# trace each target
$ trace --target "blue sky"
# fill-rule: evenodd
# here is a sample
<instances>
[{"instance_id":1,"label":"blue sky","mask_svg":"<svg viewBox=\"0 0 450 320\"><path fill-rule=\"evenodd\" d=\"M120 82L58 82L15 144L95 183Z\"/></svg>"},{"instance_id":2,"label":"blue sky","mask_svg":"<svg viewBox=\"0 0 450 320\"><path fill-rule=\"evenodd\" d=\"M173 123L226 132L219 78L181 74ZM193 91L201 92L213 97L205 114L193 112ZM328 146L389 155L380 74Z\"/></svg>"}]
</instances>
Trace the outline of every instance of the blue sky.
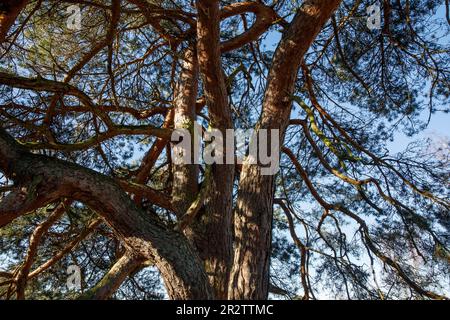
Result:
<instances>
[{"instance_id":1,"label":"blue sky","mask_svg":"<svg viewBox=\"0 0 450 320\"><path fill-rule=\"evenodd\" d=\"M406 148L408 144L414 141L429 138L440 140L442 139L450 142L450 113L437 112L432 115L427 128L410 137L400 131L395 134L393 141L388 141L386 145L392 155L402 151ZM281 33L272 30L263 42L263 45L270 49L275 50L277 45L281 38ZM442 5L437 11L435 18L445 20L445 6ZM446 36L440 39L442 41L450 41L450 34L443 29L441 34ZM428 118L428 109L425 109L421 117L425 122ZM446 109L450 109L449 105Z\"/></svg>"}]
</instances>

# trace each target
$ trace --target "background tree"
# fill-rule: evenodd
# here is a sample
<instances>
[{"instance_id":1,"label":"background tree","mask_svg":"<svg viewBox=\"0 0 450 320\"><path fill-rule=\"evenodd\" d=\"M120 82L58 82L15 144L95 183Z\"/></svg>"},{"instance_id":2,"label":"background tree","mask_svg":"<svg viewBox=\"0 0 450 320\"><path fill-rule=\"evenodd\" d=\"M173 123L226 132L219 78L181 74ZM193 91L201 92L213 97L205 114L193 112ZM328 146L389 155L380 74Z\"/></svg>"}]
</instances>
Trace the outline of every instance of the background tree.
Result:
<instances>
[{"instance_id":1,"label":"background tree","mask_svg":"<svg viewBox=\"0 0 450 320\"><path fill-rule=\"evenodd\" d=\"M449 291L449 254L448 140L438 148L426 141L416 141L399 154L389 154L386 143L399 131L412 136L427 127L433 115L449 111L449 2L440 0L381 0L381 28L368 29L367 9L374 0L325 0L240 2L211 0L181 1L112 0L108 1L3 1L0 7L0 262L0 297L5 298L105 298L266 299L270 292L277 297L315 299L324 297L379 299L402 298L445 298ZM179 165L172 162L170 137L174 129L193 129L196 123L223 131L233 128L280 129L281 171L275 176L261 175L261 166L246 162L236 165ZM81 294L66 289L67 265L80 265L83 274ZM81 26L67 23L75 13L73 4L81 9Z\"/></svg>"}]
</instances>

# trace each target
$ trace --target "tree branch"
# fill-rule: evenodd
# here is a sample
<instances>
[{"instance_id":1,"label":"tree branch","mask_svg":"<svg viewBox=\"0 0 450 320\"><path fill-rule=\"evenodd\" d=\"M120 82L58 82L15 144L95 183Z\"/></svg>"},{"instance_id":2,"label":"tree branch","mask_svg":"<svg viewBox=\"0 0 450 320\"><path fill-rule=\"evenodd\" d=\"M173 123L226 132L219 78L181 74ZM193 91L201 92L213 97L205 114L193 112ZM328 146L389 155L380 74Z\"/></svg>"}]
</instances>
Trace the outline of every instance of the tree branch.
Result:
<instances>
[{"instance_id":1,"label":"tree branch","mask_svg":"<svg viewBox=\"0 0 450 320\"><path fill-rule=\"evenodd\" d=\"M142 267L145 260L138 256L136 256L129 252L126 252L123 256L119 258L116 262L111 268L97 284L86 292L81 295L78 299L81 300L105 300L110 298L117 290L130 274L136 271L140 267Z\"/></svg>"},{"instance_id":2,"label":"tree branch","mask_svg":"<svg viewBox=\"0 0 450 320\"><path fill-rule=\"evenodd\" d=\"M150 215L140 210L128 196L113 179L89 169L64 161L45 156L33 154L25 150L13 140L5 130L0 129L0 168L10 178L17 181L23 180L27 177L42 177L49 188L56 191L53 195L53 200L64 197L82 202L87 205L101 215L114 231L115 235L137 254L147 259L152 259L160 271L165 282L170 296L179 299L205 299L212 298L211 291L205 271L197 255L183 235L167 227L154 215Z\"/></svg>"}]
</instances>

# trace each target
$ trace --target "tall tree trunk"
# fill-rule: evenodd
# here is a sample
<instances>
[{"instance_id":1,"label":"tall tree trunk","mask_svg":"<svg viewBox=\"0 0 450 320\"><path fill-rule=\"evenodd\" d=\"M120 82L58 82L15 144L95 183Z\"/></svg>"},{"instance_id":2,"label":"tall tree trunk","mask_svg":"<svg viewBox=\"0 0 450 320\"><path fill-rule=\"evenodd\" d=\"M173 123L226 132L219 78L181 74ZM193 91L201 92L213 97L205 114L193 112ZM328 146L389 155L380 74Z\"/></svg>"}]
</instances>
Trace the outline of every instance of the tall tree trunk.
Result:
<instances>
[{"instance_id":1,"label":"tall tree trunk","mask_svg":"<svg viewBox=\"0 0 450 320\"><path fill-rule=\"evenodd\" d=\"M191 135L191 148L193 147L194 141L194 127L196 119L196 103L198 88L198 65L196 53L192 48L186 48L182 63L180 76L174 94L174 129L185 129L189 131ZM185 213L198 194L198 185L199 165L194 163L191 156L191 164L173 164L172 202L173 207L179 219Z\"/></svg>"},{"instance_id":2,"label":"tall tree trunk","mask_svg":"<svg viewBox=\"0 0 450 320\"><path fill-rule=\"evenodd\" d=\"M222 252L224 235L224 229L230 229L229 221L225 223L222 219L222 209L231 211L231 207L227 209L225 205L230 200L221 193L217 194L214 187L214 179L219 179L217 171L208 177L204 183L214 190L209 190L204 200L203 206L193 220L184 231L199 253L200 257L203 262L211 284L215 292L215 298L225 298L229 271L225 266L230 266L229 256L231 252ZM198 65L196 51L189 48L185 50L180 78L175 91L174 110L174 129L186 129L191 133L192 150L194 150L194 124L196 120L196 104L198 80ZM179 219L183 219L188 209L198 196L199 190L198 186L199 170L199 164L173 164L173 173L172 203ZM232 247L225 243L225 247L228 251ZM217 204L218 200L222 203Z\"/></svg>"},{"instance_id":3,"label":"tall tree trunk","mask_svg":"<svg viewBox=\"0 0 450 320\"><path fill-rule=\"evenodd\" d=\"M237 203L235 211L235 253L229 286L229 299L266 299L268 295L272 220L273 214L274 176L263 176L259 167L251 164L247 161L243 165L240 178ZM292 102L292 96L297 75L303 57L318 33L337 8L341 0L307 0L300 8L278 46L274 56L269 74L263 105L263 111L257 129L280 129L280 145L282 145L285 130L289 120Z\"/></svg>"},{"instance_id":4,"label":"tall tree trunk","mask_svg":"<svg viewBox=\"0 0 450 320\"><path fill-rule=\"evenodd\" d=\"M193 227L193 235L201 258L205 264L205 268L214 289L216 298L225 299L227 295L229 276L232 260L232 195L234 175L234 164L214 164L211 168L211 177L210 186L204 204L204 210L197 220ZM221 131L225 138L226 129L232 128L231 110L228 104L228 100L223 69L221 63L221 58L219 30L220 19L219 0L200 0L196 2L198 14L197 27L197 51L200 73L202 78L210 120L210 127ZM225 163L226 154L224 154L223 161Z\"/></svg>"}]
</instances>

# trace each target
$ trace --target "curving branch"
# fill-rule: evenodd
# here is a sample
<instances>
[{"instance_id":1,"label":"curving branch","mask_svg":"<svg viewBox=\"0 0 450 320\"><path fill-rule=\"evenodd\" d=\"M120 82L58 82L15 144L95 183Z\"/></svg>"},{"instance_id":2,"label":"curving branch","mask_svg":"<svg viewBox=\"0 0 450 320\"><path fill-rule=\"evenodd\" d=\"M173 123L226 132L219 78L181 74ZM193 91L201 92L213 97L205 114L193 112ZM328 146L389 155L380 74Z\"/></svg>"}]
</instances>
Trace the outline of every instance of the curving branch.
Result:
<instances>
[{"instance_id":1,"label":"curving branch","mask_svg":"<svg viewBox=\"0 0 450 320\"><path fill-rule=\"evenodd\" d=\"M30 238L29 245L25 259L18 272L15 280L16 284L17 299L21 300L25 299L25 291L29 274L35 258L40 243L42 238L52 225L66 212L66 208L70 205L70 201L65 201L58 206L57 206L47 220L37 226L33 232Z\"/></svg>"},{"instance_id":2,"label":"curving branch","mask_svg":"<svg viewBox=\"0 0 450 320\"><path fill-rule=\"evenodd\" d=\"M231 39L221 43L221 52L223 53L237 49L255 40L265 32L267 31L270 26L281 20L276 12L270 7L258 2L242 2L238 3L234 3L224 7L220 13L221 20L234 16L250 12L256 15L256 19L253 25L241 34Z\"/></svg>"},{"instance_id":3,"label":"curving branch","mask_svg":"<svg viewBox=\"0 0 450 320\"><path fill-rule=\"evenodd\" d=\"M47 187L55 191L47 202L61 198L73 199L84 203L94 210L111 226L116 236L120 239L139 256L153 260L160 271L167 287L169 295L173 298L184 299L205 299L212 298L211 290L203 267L197 255L183 235L170 229L159 220L156 216L147 214L136 206L130 198L113 179L89 169L64 161L45 156L33 154L17 143L4 129L0 129L0 168L8 177L16 182L24 181L34 177L40 177L44 180Z\"/></svg>"}]
</instances>

